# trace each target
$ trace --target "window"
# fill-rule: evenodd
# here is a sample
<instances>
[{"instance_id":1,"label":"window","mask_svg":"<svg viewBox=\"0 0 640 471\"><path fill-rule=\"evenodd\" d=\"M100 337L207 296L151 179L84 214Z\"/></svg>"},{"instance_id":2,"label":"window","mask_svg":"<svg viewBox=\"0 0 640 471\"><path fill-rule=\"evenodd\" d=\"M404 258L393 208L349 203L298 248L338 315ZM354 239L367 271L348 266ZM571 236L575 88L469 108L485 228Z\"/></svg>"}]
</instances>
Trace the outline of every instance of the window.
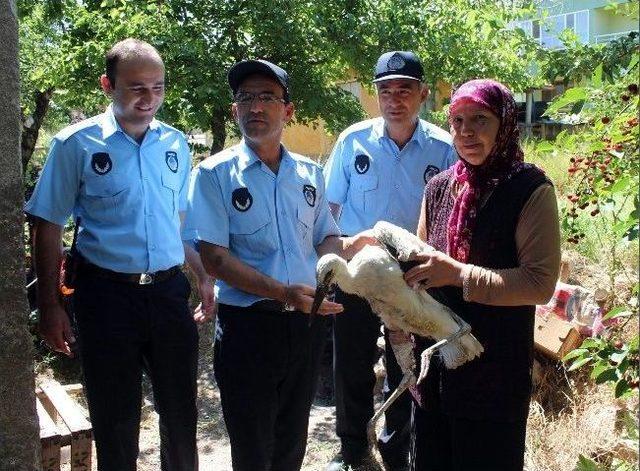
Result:
<instances>
[{"instance_id":1,"label":"window","mask_svg":"<svg viewBox=\"0 0 640 471\"><path fill-rule=\"evenodd\" d=\"M528 20L512 22L510 28L521 28L528 35L538 40L544 47L555 49L565 47L559 37L565 29L570 29L577 35L581 43L585 44L589 42L589 10L583 10L575 12L547 17L544 21L536 20Z\"/></svg>"}]
</instances>

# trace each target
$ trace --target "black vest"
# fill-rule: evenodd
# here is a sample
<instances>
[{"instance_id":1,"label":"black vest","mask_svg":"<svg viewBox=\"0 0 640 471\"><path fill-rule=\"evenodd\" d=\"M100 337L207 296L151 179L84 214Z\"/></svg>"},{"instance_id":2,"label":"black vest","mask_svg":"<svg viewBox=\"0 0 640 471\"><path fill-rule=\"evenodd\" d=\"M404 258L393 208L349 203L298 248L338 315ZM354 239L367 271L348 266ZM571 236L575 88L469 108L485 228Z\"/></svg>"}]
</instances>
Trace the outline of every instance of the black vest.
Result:
<instances>
[{"instance_id":1,"label":"black vest","mask_svg":"<svg viewBox=\"0 0 640 471\"><path fill-rule=\"evenodd\" d=\"M533 358L533 338L535 306L495 306L465 302L462 298L462 288L445 287L428 290L432 296L447 305L471 325L473 334L483 346L485 351L481 356L453 370L445 369L440 361L433 361L428 376L419 389L422 405L427 409L438 406L448 415L483 420L521 420L527 417L531 390L531 370ZM523 170L505 182L498 185L478 212L468 262L484 268L504 269L518 267L515 233L521 211L532 194L540 185L551 182L537 168ZM454 203L451 191L453 177L451 168L433 178L426 187L429 244L446 253L447 222ZM418 341L419 351L430 343Z\"/></svg>"}]
</instances>

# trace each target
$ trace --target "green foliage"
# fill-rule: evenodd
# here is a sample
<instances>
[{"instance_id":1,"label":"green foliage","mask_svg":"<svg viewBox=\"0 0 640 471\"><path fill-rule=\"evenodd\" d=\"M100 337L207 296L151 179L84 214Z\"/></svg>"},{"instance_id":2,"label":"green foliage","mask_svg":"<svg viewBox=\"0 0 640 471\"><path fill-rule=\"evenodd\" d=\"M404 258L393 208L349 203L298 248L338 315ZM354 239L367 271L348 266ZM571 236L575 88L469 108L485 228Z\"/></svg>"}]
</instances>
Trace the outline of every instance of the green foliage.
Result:
<instances>
[{"instance_id":1,"label":"green foliage","mask_svg":"<svg viewBox=\"0 0 640 471\"><path fill-rule=\"evenodd\" d=\"M638 122L638 50L624 62L620 63L610 76L604 73L605 67L601 64L592 69L591 79L581 87L571 89L554 101L546 112L550 117L581 123L574 134L562 133L553 145L554 150L572 155L567 172L569 176L567 200L563 202L562 225L568 242L580 246L584 243L586 227L598 234L599 254L605 261L609 277L609 291L614 294L614 307L604 316L603 321L617 319L616 327L612 327L610 337L594 337L585 339L581 347L567 354L563 361L570 363L569 371L589 366L591 379L598 384L611 384L616 399L638 395L640 357L637 331L628 341L621 335L630 320L638 317L638 291L637 274L627 279L633 287L631 292L621 292L616 285L617 276L625 275L623 255L625 248L635 247L632 262L637 273L637 249L640 208L638 189L640 182L638 160L640 137ZM587 457L581 456L576 470L629 469L629 463L619 460L604 467ZM637 439L637 421L628 423L628 435Z\"/></svg>"},{"instance_id":2,"label":"green foliage","mask_svg":"<svg viewBox=\"0 0 640 471\"><path fill-rule=\"evenodd\" d=\"M566 30L560 38L564 41L565 49L548 49L540 48L537 52L537 61L544 79L548 83L562 82L566 85L571 82L575 83L591 77L594 70L594 65L600 64L602 75L610 80L614 78L619 70L621 63L628 63L629 59L638 46L638 32L633 32L625 37L620 38L607 44L581 44L575 34Z\"/></svg>"},{"instance_id":3,"label":"green foliage","mask_svg":"<svg viewBox=\"0 0 640 471\"><path fill-rule=\"evenodd\" d=\"M225 75L233 63L246 58L266 58L283 66L290 73L292 96L297 108L297 120L304 123L322 117L330 130L337 131L363 117L363 112L355 97L335 86L336 81L343 78L345 67L336 50L341 44L327 40L323 12L325 8L331 8L335 2L318 2L279 0L275 2L247 1L242 2L177 0L169 2L150 0L121 1L117 0L89 1L61 0L55 19L48 13L47 2L21 2L21 74L25 83L22 101L24 114L32 112L29 90L52 88L56 90L53 102L66 109L80 109L87 115L102 111L107 102L96 81L104 70L104 55L112 44L127 37L136 37L147 41L158 48L164 59L167 72L167 96L159 117L185 130L195 129L210 130L220 138L218 144L222 145L231 117L230 111L231 97Z\"/></svg>"},{"instance_id":4,"label":"green foliage","mask_svg":"<svg viewBox=\"0 0 640 471\"><path fill-rule=\"evenodd\" d=\"M349 3L353 8L334 13L334 22L331 28L336 36L344 35L344 59L354 68L361 79L369 82L373 65L381 52L396 49L410 49L418 53L424 60L426 79L428 83L434 84L439 80L455 84L474 78L494 78L508 84L515 90L523 90L541 83L531 63L539 46L520 29L507 29L508 22L534 10L511 7L507 8L498 2L483 0L434 0L427 3L417 0L361 0Z\"/></svg>"}]
</instances>

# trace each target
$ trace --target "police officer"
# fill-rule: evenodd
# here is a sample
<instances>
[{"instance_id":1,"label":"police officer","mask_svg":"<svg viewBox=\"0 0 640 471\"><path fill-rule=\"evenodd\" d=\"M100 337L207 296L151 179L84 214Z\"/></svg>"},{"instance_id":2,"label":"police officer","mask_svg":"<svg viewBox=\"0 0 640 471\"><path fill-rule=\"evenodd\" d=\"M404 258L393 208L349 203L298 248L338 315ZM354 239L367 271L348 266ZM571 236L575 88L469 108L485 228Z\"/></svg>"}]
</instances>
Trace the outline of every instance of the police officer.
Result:
<instances>
[{"instance_id":1,"label":"police officer","mask_svg":"<svg viewBox=\"0 0 640 471\"><path fill-rule=\"evenodd\" d=\"M66 128L54 137L45 166L26 211L37 219L35 242L41 334L51 348L71 355L75 340L67 315L60 302L57 282L63 226L71 213L80 218L77 246L79 263L74 302L85 388L97 451L98 467L101 471L136 470L141 398L141 374L144 369L152 382L156 409L160 418L162 470L195 470L197 466L196 433L196 382L198 347L196 324L188 309L189 283L180 268L186 252L197 277L205 309L195 316L201 321L213 313L213 287L193 249L184 248L180 236L180 217L186 206L190 160L188 146L183 133L153 118L164 98L164 65L158 52L150 44L134 39L127 39L114 45L106 56L106 73L99 78L102 88L112 101L106 112Z\"/></svg>"},{"instance_id":2,"label":"police officer","mask_svg":"<svg viewBox=\"0 0 640 471\"><path fill-rule=\"evenodd\" d=\"M183 238L198 238L201 258L207 271L216 279L218 313L214 353L214 372L220 390L223 413L230 440L233 469L237 471L294 471L300 469L305 452L308 422L322 337L317 320L310 324L308 316L315 292L315 270L318 254L336 252L348 258L371 239L363 235L341 239L326 200L321 167L311 160L287 151L281 143L282 129L293 116L294 107L289 98L288 74L281 68L265 60L247 60L234 65L227 75L233 95L232 112L243 137L240 143L205 160L194 170L189 195L189 207ZM324 300L319 312L326 315L341 311L341 305Z\"/></svg>"},{"instance_id":3,"label":"police officer","mask_svg":"<svg viewBox=\"0 0 640 471\"><path fill-rule=\"evenodd\" d=\"M375 84L382 117L364 121L347 128L339 137L324 170L327 199L343 235L351 235L370 228L378 221L386 220L415 233L417 226L425 184L434 175L450 166L456 160L449 134L436 126L419 119L419 109L428 96L428 89L423 82L423 68L419 59L413 52L391 51L381 55L375 67ZM366 426L373 413L372 391L375 379L372 367L376 350L376 340L380 331L380 322L364 300L338 291L336 301L344 304L344 313L334 319L334 368L337 420L337 433L341 440L341 452L329 465L328 470L336 470L348 465L356 468L368 462ZM407 465L410 413L410 399L406 393L386 414L385 427L378 441L380 453L390 469L405 469ZM387 380L386 391L395 389L401 377L401 373L389 347L386 351Z\"/></svg>"}]
</instances>

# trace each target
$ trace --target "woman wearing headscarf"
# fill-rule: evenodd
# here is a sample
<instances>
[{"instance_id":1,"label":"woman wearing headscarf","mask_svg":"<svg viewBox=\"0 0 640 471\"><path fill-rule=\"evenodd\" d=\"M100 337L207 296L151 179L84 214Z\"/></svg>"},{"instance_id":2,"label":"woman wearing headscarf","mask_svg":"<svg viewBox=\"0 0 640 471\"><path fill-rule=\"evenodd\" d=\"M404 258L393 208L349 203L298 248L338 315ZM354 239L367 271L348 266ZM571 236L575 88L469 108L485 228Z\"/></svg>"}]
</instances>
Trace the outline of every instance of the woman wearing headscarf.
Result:
<instances>
[{"instance_id":1,"label":"woman wearing headscarf","mask_svg":"<svg viewBox=\"0 0 640 471\"><path fill-rule=\"evenodd\" d=\"M438 251L418 256L421 263L405 273L405 280L412 286L419 284L450 307L471 325L473 333L484 347L483 355L453 370L446 370L438 360L433 362L428 375L417 391L418 404L414 409L414 441L412 461L414 470L507 471L523 469L526 426L532 383L533 339L535 304L545 304L553 294L560 264L560 240L556 197L551 183L540 169L524 162L516 120L516 105L511 92L500 83L490 80L471 80L454 92L449 110L449 122L455 148L460 158L454 166L431 179L426 188L418 235ZM429 344L419 339L420 351Z\"/></svg>"}]
</instances>

